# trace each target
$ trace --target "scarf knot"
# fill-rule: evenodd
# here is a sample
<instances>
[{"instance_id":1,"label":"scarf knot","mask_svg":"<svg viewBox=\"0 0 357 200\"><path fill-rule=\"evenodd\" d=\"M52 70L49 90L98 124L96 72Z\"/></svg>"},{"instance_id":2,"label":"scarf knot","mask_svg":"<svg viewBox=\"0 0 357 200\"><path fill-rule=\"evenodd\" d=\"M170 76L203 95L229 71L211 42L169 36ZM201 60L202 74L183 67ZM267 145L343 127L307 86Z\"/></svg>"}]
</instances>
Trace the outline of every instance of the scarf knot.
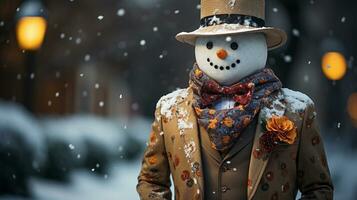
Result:
<instances>
[{"instance_id":1,"label":"scarf knot","mask_svg":"<svg viewBox=\"0 0 357 200\"><path fill-rule=\"evenodd\" d=\"M236 142L239 136L254 118L268 97L275 91L281 89L282 84L271 69L267 68L260 70L253 74L230 86L222 86L199 69L198 65L196 63L190 73L190 84L193 89L194 100L192 104L196 113L198 119L198 123L207 130L213 148L220 151L228 149ZM233 109L216 110L213 109L213 104L224 97L229 97L236 103Z\"/></svg>"}]
</instances>

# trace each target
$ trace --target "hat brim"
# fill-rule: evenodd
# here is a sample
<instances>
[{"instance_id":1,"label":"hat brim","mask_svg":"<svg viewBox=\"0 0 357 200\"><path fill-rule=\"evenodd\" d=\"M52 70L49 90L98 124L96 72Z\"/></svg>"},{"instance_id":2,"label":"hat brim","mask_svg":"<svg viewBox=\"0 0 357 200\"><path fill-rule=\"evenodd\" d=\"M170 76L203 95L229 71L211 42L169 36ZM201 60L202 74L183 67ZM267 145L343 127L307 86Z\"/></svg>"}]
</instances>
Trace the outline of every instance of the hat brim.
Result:
<instances>
[{"instance_id":1,"label":"hat brim","mask_svg":"<svg viewBox=\"0 0 357 200\"><path fill-rule=\"evenodd\" d=\"M195 42L198 37L225 35L241 34L248 33L262 33L266 35L267 45L269 50L275 49L285 44L287 40L287 36L285 31L277 28L269 27L264 27L258 28L240 25L238 24L222 24L200 28L194 31L190 32L182 32L176 35L176 39L181 42L190 44L191 45L195 45Z\"/></svg>"}]
</instances>

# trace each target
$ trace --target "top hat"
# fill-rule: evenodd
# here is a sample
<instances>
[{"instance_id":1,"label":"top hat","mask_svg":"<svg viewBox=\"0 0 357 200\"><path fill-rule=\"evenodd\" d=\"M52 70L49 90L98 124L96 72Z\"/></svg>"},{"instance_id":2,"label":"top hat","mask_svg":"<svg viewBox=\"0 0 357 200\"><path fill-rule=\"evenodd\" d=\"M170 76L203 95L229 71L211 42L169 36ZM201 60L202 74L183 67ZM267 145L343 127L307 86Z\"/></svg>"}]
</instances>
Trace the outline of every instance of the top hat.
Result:
<instances>
[{"instance_id":1,"label":"top hat","mask_svg":"<svg viewBox=\"0 0 357 200\"><path fill-rule=\"evenodd\" d=\"M286 42L287 38L286 33L280 29L272 27L265 27L265 0L201 0L201 15L200 26L197 30L190 32L181 32L175 36L178 41L194 45L197 37L220 35L228 35L250 33L264 33L267 41L267 45L270 50L280 47Z\"/></svg>"}]
</instances>

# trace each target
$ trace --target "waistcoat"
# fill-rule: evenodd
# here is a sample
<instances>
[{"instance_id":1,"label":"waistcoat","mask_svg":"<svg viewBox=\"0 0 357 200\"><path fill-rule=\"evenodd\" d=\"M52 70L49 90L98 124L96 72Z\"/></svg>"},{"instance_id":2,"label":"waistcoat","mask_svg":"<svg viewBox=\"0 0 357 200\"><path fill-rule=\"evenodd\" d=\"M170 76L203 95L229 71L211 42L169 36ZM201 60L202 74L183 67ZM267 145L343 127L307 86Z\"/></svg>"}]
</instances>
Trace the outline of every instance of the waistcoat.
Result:
<instances>
[{"instance_id":1,"label":"waistcoat","mask_svg":"<svg viewBox=\"0 0 357 200\"><path fill-rule=\"evenodd\" d=\"M221 154L216 150L211 147L211 143L207 132L201 125L199 128L199 132L201 144L201 149L203 169L205 200L247 200L248 171L252 146L257 123L257 116L243 132L238 140L226 154Z\"/></svg>"}]
</instances>

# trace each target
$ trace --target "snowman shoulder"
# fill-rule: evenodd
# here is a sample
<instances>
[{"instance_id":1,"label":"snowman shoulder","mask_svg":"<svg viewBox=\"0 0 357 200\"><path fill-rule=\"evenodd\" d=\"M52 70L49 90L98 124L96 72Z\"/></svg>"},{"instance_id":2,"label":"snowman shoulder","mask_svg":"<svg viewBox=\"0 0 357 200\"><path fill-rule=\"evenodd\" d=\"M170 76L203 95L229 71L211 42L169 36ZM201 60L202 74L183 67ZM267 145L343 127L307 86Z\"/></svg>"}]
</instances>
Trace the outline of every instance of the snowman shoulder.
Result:
<instances>
[{"instance_id":1,"label":"snowman shoulder","mask_svg":"<svg viewBox=\"0 0 357 200\"><path fill-rule=\"evenodd\" d=\"M182 89L177 89L174 91L161 97L157 103L156 106L156 118L160 117L157 115L159 115L166 118L167 119L171 119L173 116L174 115L173 110L175 110L174 107L177 107L177 105L185 101L189 95L189 88L186 88Z\"/></svg>"},{"instance_id":2,"label":"snowman shoulder","mask_svg":"<svg viewBox=\"0 0 357 200\"><path fill-rule=\"evenodd\" d=\"M312 99L310 97L303 93L286 88L282 88L281 91L283 97L285 102L287 103L287 108L294 113L301 112L305 111L308 107L314 107L314 103Z\"/></svg>"}]
</instances>

